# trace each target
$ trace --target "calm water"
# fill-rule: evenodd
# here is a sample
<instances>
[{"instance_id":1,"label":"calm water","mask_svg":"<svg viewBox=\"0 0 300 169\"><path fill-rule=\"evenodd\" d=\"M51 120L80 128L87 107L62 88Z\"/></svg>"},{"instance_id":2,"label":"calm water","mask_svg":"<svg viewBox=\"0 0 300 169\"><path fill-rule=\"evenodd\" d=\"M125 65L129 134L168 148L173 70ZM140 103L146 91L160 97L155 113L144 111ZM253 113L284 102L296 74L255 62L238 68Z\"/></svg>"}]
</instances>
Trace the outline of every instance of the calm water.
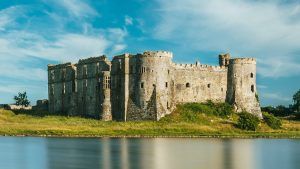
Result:
<instances>
[{"instance_id":1,"label":"calm water","mask_svg":"<svg viewBox=\"0 0 300 169\"><path fill-rule=\"evenodd\" d=\"M100 139L86 139L46 138L24 137L0 137L0 169L72 169L98 169L102 168L106 169L130 169L134 168L169 169L211 169L286 169L300 169L300 140L278 139L176 139L164 138L142 139L112 139L108 138Z\"/></svg>"}]
</instances>

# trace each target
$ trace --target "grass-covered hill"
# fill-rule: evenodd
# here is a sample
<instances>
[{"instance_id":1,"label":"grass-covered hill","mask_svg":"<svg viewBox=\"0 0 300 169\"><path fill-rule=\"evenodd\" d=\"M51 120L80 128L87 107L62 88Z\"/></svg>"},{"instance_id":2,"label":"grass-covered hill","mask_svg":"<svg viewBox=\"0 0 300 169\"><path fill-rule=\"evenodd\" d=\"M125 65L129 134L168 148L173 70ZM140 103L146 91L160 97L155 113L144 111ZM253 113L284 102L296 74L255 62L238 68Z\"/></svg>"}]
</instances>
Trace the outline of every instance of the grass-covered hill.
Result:
<instances>
[{"instance_id":1,"label":"grass-covered hill","mask_svg":"<svg viewBox=\"0 0 300 169\"><path fill-rule=\"evenodd\" d=\"M300 121L282 120L275 119L267 114L265 119L269 120L261 121L249 118L248 114L244 115L238 115L233 112L231 106L223 103L215 104L209 102L204 104L196 103L191 103L182 105L178 105L176 110L171 114L156 122L151 121L133 122L104 122L97 120L78 117L52 116L43 114L39 112L16 112L0 109L0 135L40 136L93 137L121 137L125 136L130 137L277 137L300 138ZM253 132L252 124L257 122L257 126Z\"/></svg>"}]
</instances>

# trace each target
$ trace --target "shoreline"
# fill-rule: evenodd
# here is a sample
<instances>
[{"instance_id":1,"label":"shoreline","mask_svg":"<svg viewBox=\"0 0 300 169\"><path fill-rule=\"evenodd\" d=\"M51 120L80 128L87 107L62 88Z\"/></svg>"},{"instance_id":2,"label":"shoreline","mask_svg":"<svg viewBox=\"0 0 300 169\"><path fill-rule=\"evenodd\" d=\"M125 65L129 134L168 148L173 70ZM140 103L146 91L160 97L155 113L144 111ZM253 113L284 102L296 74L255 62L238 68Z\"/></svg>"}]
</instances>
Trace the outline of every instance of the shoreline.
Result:
<instances>
[{"instance_id":1,"label":"shoreline","mask_svg":"<svg viewBox=\"0 0 300 169\"><path fill-rule=\"evenodd\" d=\"M147 135L97 135L42 135L20 134L16 135L12 134L0 134L0 137L30 137L51 138L135 138L139 139L150 138L205 138L226 139L300 139L300 135L298 136L293 135L289 136L285 135L250 135L223 135L186 135L188 136L181 135L175 136L177 135L168 135L170 136L158 135L153 136Z\"/></svg>"},{"instance_id":2,"label":"shoreline","mask_svg":"<svg viewBox=\"0 0 300 169\"><path fill-rule=\"evenodd\" d=\"M259 138L300 139L300 121L282 120L283 126L279 129L272 129L267 124L262 121L256 131L241 130L235 126L238 117L235 113L229 118L223 118L212 115L198 114L198 117L197 121L189 121L183 118L184 115L175 112L172 117L166 118L160 121L148 121L126 122L117 122L115 121L105 122L93 119L89 119L78 117L52 116L42 116L44 117L24 114L17 114L11 111L3 110L0 109L0 136L36 137L44 137L75 138L221 138L228 139L232 138L251 139Z\"/></svg>"}]
</instances>

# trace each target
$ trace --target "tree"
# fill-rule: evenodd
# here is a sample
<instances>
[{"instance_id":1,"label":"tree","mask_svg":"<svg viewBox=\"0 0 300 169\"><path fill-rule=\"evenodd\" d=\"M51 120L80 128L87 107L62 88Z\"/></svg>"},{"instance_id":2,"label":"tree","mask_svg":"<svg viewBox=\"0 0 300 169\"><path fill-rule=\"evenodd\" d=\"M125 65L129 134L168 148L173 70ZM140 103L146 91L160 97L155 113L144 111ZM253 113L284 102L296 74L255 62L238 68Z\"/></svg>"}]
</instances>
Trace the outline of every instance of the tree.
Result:
<instances>
[{"instance_id":1,"label":"tree","mask_svg":"<svg viewBox=\"0 0 300 169\"><path fill-rule=\"evenodd\" d=\"M27 98L27 93L26 92L20 93L19 91L18 96L14 96L14 100L16 101L16 105L21 105L23 107L27 107L30 103L30 102Z\"/></svg>"},{"instance_id":2,"label":"tree","mask_svg":"<svg viewBox=\"0 0 300 169\"><path fill-rule=\"evenodd\" d=\"M293 95L294 107L295 111L300 112L300 89Z\"/></svg>"}]
</instances>

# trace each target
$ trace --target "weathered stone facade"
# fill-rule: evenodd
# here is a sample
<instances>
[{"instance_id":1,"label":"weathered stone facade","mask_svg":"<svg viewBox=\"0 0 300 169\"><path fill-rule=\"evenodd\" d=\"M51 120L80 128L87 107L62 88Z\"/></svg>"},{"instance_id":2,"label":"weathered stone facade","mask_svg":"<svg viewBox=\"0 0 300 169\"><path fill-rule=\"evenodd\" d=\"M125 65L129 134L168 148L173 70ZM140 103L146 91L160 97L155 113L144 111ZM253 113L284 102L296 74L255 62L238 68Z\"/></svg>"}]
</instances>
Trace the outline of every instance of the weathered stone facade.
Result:
<instances>
[{"instance_id":1,"label":"weathered stone facade","mask_svg":"<svg viewBox=\"0 0 300 169\"><path fill-rule=\"evenodd\" d=\"M49 111L53 113L60 113L68 115L79 115L92 117L107 121L110 120L129 121L140 120L158 120L167 114L170 114L177 104L191 102L204 102L208 100L216 102L227 102L233 105L237 112L245 110L261 117L261 113L259 103L256 97L256 62L254 58L239 58L231 59L229 54L219 55L219 66L214 66L204 65L197 62L194 64L177 64L172 62L172 53L164 51L147 51L142 54L130 55L132 54L126 54L115 56L111 62L104 56L90 58L81 60L76 64L67 63L56 65L48 65L49 85Z\"/></svg>"}]
</instances>

